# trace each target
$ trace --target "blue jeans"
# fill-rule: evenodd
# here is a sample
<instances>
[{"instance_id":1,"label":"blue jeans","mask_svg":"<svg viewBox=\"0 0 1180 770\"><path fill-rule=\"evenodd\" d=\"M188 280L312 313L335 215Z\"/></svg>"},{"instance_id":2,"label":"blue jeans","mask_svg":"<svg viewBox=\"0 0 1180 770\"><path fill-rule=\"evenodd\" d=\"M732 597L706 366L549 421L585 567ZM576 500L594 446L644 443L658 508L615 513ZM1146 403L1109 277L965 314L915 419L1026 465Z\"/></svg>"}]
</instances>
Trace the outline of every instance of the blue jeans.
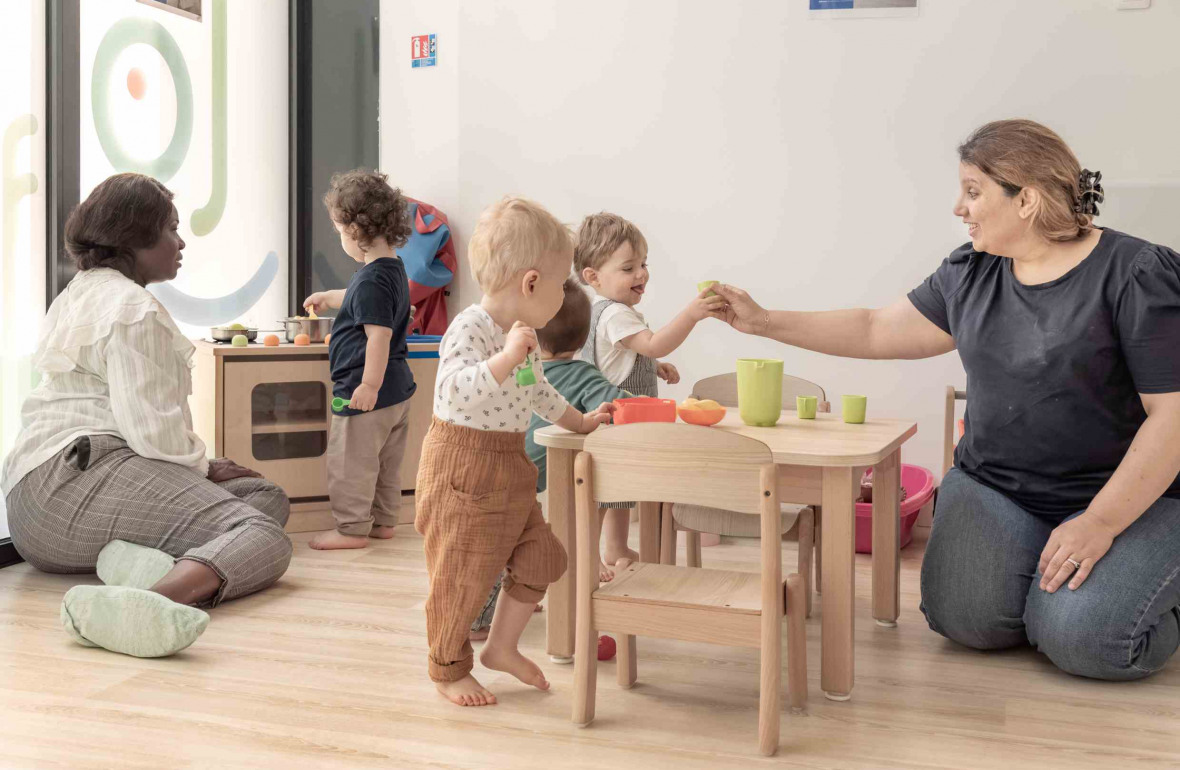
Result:
<instances>
[{"instance_id":1,"label":"blue jeans","mask_svg":"<svg viewBox=\"0 0 1180 770\"><path fill-rule=\"evenodd\" d=\"M1162 669L1180 644L1180 500L1161 498L1119 536L1080 588L1071 591L1065 584L1053 595L1039 589L1038 559L1055 525L1022 509L1008 498L953 468L941 483L933 527L924 558L921 575L922 610L931 629L950 639L974 649L986 650L1032 644L1062 670L1077 675L1106 680L1134 680Z\"/></svg>"}]
</instances>

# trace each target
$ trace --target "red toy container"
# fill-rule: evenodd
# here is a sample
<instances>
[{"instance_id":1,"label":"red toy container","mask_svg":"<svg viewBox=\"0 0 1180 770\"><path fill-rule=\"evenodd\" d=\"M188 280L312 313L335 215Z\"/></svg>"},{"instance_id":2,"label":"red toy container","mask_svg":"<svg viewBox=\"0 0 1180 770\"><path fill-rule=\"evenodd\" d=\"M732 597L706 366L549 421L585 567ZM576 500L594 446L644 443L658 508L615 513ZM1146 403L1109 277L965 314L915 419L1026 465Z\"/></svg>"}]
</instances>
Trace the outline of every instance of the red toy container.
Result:
<instances>
[{"instance_id":1,"label":"red toy container","mask_svg":"<svg viewBox=\"0 0 1180 770\"><path fill-rule=\"evenodd\" d=\"M616 425L647 422L675 422L677 418L677 404L674 400L645 397L633 397L629 398L617 399L613 402L616 409L613 416L613 421Z\"/></svg>"},{"instance_id":2,"label":"red toy container","mask_svg":"<svg viewBox=\"0 0 1180 770\"><path fill-rule=\"evenodd\" d=\"M928 503L934 494L934 481L933 474L923 467L903 464L901 474L901 485L906 488L908 495L900 505L900 547L905 547L912 539L912 531L922 507ZM872 503L858 503L856 509L855 549L857 553L872 553Z\"/></svg>"}]
</instances>

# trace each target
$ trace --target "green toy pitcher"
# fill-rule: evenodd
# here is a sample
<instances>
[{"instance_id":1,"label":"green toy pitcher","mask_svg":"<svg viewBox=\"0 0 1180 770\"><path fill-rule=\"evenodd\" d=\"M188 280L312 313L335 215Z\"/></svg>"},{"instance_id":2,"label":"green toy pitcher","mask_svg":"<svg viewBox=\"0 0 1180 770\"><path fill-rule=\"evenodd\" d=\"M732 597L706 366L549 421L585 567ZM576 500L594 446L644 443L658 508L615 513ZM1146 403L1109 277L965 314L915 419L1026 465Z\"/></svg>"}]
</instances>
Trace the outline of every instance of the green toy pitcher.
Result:
<instances>
[{"instance_id":1,"label":"green toy pitcher","mask_svg":"<svg viewBox=\"0 0 1180 770\"><path fill-rule=\"evenodd\" d=\"M771 359L738 359L737 366L738 400L740 417L747 425L767 427L776 425L782 413L782 385L783 361Z\"/></svg>"}]
</instances>

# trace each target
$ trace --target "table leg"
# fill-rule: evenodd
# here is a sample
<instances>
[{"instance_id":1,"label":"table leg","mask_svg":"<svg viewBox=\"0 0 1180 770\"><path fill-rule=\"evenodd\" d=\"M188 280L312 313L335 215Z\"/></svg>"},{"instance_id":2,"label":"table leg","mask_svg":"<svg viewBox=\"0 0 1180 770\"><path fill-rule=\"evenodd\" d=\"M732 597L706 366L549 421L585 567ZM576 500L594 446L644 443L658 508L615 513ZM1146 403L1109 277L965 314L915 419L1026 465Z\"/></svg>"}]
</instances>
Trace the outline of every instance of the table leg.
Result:
<instances>
[{"instance_id":1,"label":"table leg","mask_svg":"<svg viewBox=\"0 0 1180 770\"><path fill-rule=\"evenodd\" d=\"M872 558L872 572L873 616L878 624L887 627L896 627L900 609L899 581L900 561L900 451L896 451L874 467L873 477Z\"/></svg>"},{"instance_id":2,"label":"table leg","mask_svg":"<svg viewBox=\"0 0 1180 770\"><path fill-rule=\"evenodd\" d=\"M575 525L574 474L575 451L547 448L547 513L551 530L566 550L568 566L564 574L549 586L547 613L547 652L554 663L572 663L574 651L577 559Z\"/></svg>"},{"instance_id":3,"label":"table leg","mask_svg":"<svg viewBox=\"0 0 1180 770\"><path fill-rule=\"evenodd\" d=\"M640 562L654 564L660 564L661 512L661 504L657 502L639 502L640 544Z\"/></svg>"},{"instance_id":4,"label":"table leg","mask_svg":"<svg viewBox=\"0 0 1180 770\"><path fill-rule=\"evenodd\" d=\"M855 499L859 489L859 476L851 467L826 467L823 471L822 501L823 511L822 565L822 593L821 688L829 699L842 701L850 699L854 677L853 634L855 512Z\"/></svg>"}]
</instances>

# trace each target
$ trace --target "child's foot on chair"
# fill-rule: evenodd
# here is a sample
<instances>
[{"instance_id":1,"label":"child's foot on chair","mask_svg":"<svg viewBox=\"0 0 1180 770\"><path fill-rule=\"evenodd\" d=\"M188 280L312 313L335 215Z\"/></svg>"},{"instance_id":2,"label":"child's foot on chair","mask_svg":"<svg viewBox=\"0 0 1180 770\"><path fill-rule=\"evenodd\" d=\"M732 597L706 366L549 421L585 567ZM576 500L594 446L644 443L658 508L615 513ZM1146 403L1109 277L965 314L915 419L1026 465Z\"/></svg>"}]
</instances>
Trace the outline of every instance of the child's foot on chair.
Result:
<instances>
[{"instance_id":1,"label":"child's foot on chair","mask_svg":"<svg viewBox=\"0 0 1180 770\"><path fill-rule=\"evenodd\" d=\"M599 567L599 582L610 582L613 578L615 573L612 567L608 566L605 562L600 560Z\"/></svg>"},{"instance_id":2,"label":"child's foot on chair","mask_svg":"<svg viewBox=\"0 0 1180 770\"><path fill-rule=\"evenodd\" d=\"M334 530L317 534L309 543L310 548L317 550L356 549L367 547L369 537L346 535Z\"/></svg>"},{"instance_id":3,"label":"child's foot on chair","mask_svg":"<svg viewBox=\"0 0 1180 770\"><path fill-rule=\"evenodd\" d=\"M472 675L468 675L461 679L453 682L436 682L436 686L439 692L456 705L465 706L478 706L495 705L497 701L494 695L482 686Z\"/></svg>"},{"instance_id":4,"label":"child's foot on chair","mask_svg":"<svg viewBox=\"0 0 1180 770\"><path fill-rule=\"evenodd\" d=\"M382 539L390 539L394 537L395 529L393 526L374 526L369 534L369 538Z\"/></svg>"},{"instance_id":5,"label":"child's foot on chair","mask_svg":"<svg viewBox=\"0 0 1180 770\"><path fill-rule=\"evenodd\" d=\"M550 688L550 684L539 667L516 649L508 650L503 650L487 645L480 655L480 661L487 668L511 674L523 683L535 687L540 690L546 691Z\"/></svg>"},{"instance_id":6,"label":"child's foot on chair","mask_svg":"<svg viewBox=\"0 0 1180 770\"><path fill-rule=\"evenodd\" d=\"M608 565L616 568L616 573L632 563L639 561L639 554L631 549L626 548L616 551L608 545L605 549L603 562ZM619 561L626 561L626 564L620 564Z\"/></svg>"}]
</instances>

